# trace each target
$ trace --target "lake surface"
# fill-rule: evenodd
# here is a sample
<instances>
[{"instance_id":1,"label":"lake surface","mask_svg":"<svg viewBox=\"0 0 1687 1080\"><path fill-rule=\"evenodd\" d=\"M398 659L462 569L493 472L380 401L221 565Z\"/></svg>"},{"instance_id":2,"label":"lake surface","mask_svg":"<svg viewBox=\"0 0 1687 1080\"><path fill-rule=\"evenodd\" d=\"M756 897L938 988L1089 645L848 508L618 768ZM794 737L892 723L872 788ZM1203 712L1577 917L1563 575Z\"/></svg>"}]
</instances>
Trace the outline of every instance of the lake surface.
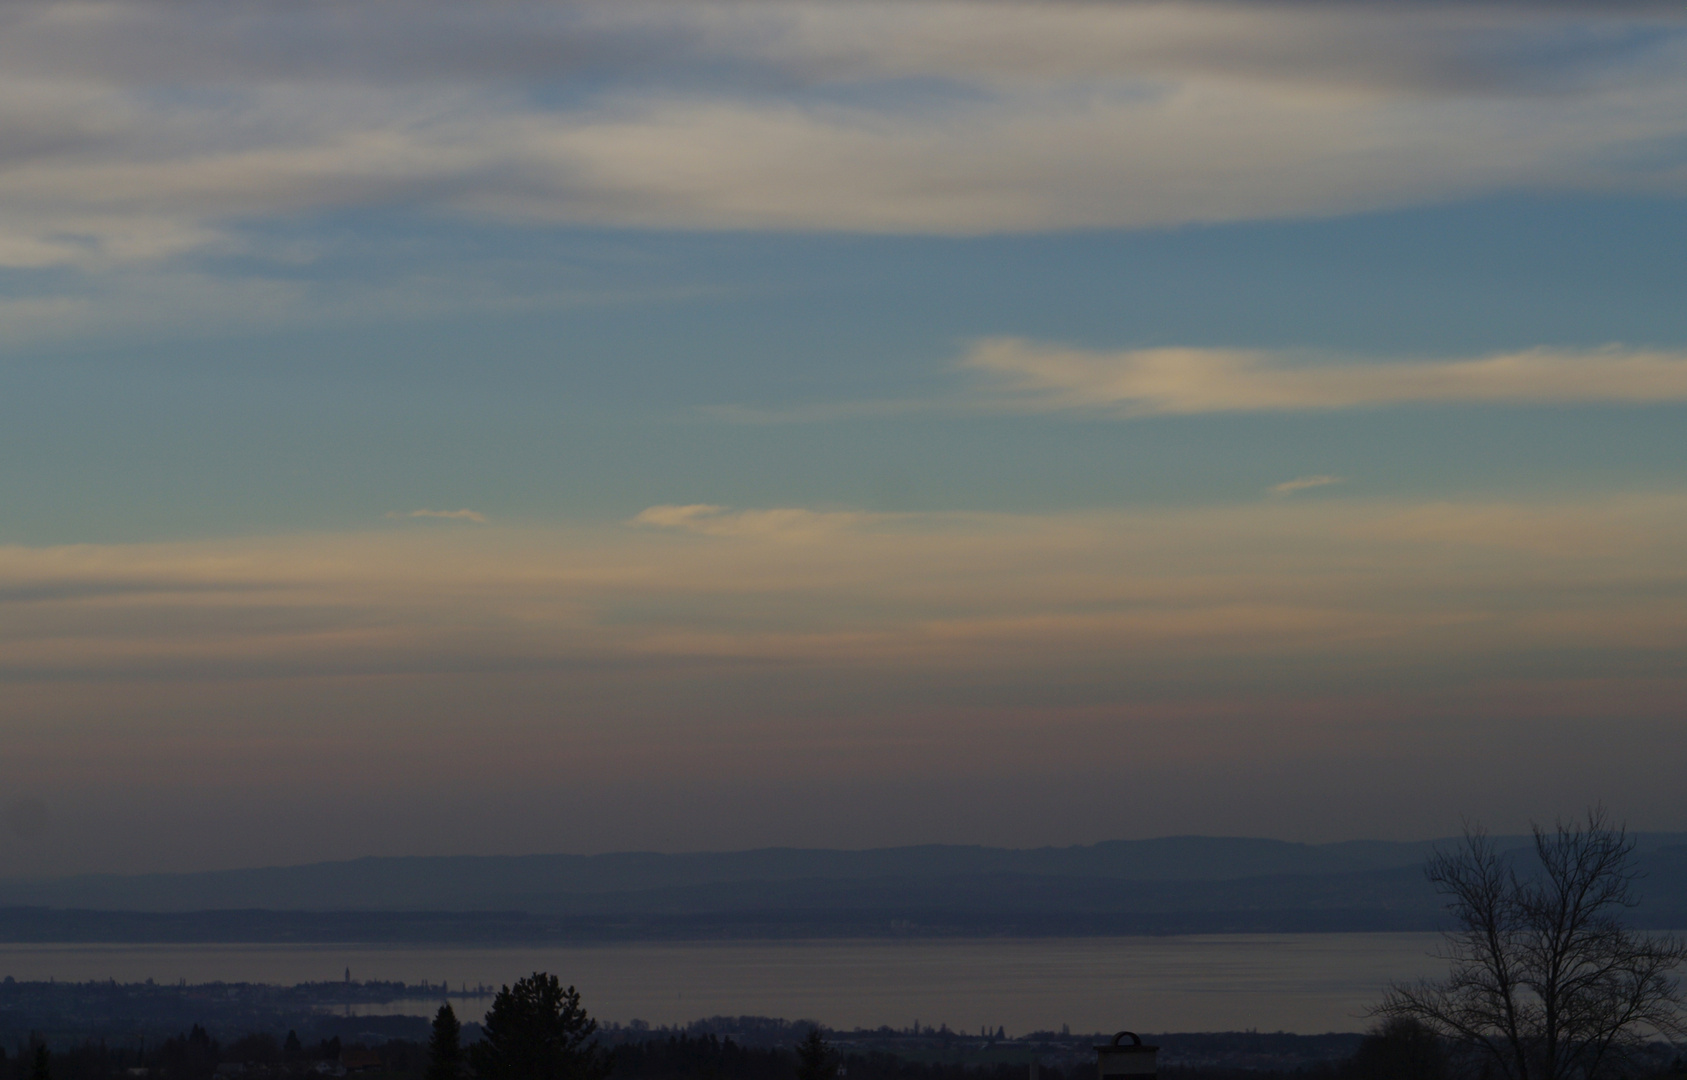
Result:
<instances>
[{"instance_id":1,"label":"lake surface","mask_svg":"<svg viewBox=\"0 0 1687 1080\"><path fill-rule=\"evenodd\" d=\"M1439 973L1445 965L1427 954L1441 942L1436 934L1386 933L1036 939L663 943L514 948L221 945L0 945L0 974L23 979L294 983L341 979L349 966L353 980L448 981L452 986L507 983L534 970L546 970L577 986L590 1013L606 1020L676 1024L716 1014L811 1018L840 1028L945 1024L963 1030L1002 1026L1015 1035L1038 1029L1184 1031L1260 1029L1312 1033L1363 1030L1364 1014L1390 981ZM438 1001L427 999L361 1009L364 1013L431 1013ZM464 1019L480 1016L486 1002L458 1000L455 1007Z\"/></svg>"}]
</instances>

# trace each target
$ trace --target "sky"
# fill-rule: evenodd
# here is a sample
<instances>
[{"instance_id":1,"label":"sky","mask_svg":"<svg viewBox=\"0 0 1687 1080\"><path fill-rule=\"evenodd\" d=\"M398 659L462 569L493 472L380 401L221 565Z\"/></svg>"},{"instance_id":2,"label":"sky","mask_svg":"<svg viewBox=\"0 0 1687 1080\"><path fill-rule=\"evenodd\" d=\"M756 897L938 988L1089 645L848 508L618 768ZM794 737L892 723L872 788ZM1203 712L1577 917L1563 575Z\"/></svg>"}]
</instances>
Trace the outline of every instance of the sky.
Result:
<instances>
[{"instance_id":1,"label":"sky","mask_svg":"<svg viewBox=\"0 0 1687 1080\"><path fill-rule=\"evenodd\" d=\"M1199 832L1316 841L1443 836L1476 819L1504 832L1600 801L1637 829L1687 830L1687 302L1687 12L1670 3L1204 0L13 0L0 19L0 876L188 870L384 855L965 843L1032 846Z\"/></svg>"}]
</instances>

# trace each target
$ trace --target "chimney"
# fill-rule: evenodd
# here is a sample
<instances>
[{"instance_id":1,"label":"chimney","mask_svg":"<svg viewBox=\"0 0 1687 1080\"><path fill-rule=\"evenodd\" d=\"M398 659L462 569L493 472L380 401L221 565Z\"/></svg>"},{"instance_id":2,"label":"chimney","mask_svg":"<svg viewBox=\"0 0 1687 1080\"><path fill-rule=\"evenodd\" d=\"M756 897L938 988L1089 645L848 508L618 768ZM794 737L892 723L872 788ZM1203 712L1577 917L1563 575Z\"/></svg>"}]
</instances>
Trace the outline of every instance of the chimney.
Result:
<instances>
[{"instance_id":1,"label":"chimney","mask_svg":"<svg viewBox=\"0 0 1687 1080\"><path fill-rule=\"evenodd\" d=\"M1095 1046L1098 1056L1098 1080L1157 1080L1157 1067L1156 1056L1158 1047L1143 1044L1141 1038L1133 1032L1121 1031L1115 1035L1111 1043Z\"/></svg>"}]
</instances>

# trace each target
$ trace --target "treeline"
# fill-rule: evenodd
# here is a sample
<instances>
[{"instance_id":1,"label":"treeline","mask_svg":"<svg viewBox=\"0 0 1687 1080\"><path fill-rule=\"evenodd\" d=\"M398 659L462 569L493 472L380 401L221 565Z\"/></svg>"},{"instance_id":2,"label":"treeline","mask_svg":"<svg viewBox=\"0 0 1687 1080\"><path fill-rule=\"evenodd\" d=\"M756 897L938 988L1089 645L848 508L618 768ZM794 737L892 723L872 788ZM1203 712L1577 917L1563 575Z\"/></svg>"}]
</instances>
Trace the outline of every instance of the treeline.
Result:
<instances>
[{"instance_id":1,"label":"treeline","mask_svg":"<svg viewBox=\"0 0 1687 1080\"><path fill-rule=\"evenodd\" d=\"M349 1076L378 1080L426 1080L430 1057L426 1044L396 1039L375 1047L344 1045L336 1038L306 1046L256 1033L221 1045L198 1027L155 1048L111 1047L95 1042L49 1052L43 1044L0 1049L0 1080L131 1080L140 1074L159 1080L262 1080L311 1080L320 1075L338 1075L349 1057L358 1063ZM640 1042L623 1042L606 1050L612 1080L799 1080L799 1060L795 1049L742 1046L729 1037L680 1035ZM950 1062L920 1062L877 1051L833 1055L843 1080L1029 1080L1027 1064L970 1065ZM1344 1076L1336 1069L1269 1071L1206 1068L1162 1068L1163 1080L1396 1080L1392 1077ZM1038 1071L1039 1080L1094 1080L1095 1068L1092 1064L1064 1070L1044 1065Z\"/></svg>"},{"instance_id":2,"label":"treeline","mask_svg":"<svg viewBox=\"0 0 1687 1080\"><path fill-rule=\"evenodd\" d=\"M307 1046L265 1034L249 1035L221 1046L198 1027L152 1050L108 1047L95 1043L44 1055L41 1046L0 1050L0 1080L133 1080L130 1070L143 1069L158 1080L210 1080L215 1077L313 1080L318 1074L337 1075L349 1054L359 1063L350 1075L375 1080L426 1080L430 1057L426 1044L395 1039L376 1047L344 1046L335 1038ZM802 1080L802 1066L797 1049L750 1047L714 1035L680 1035L618 1044L606 1050L612 1080ZM1434 1044L1372 1034L1350 1059L1289 1069L1248 1069L1207 1066L1163 1066L1159 1080L1448 1080L1454 1073L1444 1052ZM964 1065L959 1063L914 1061L883 1052L833 1054L826 1072L848 1080L1030 1080L1027 1064ZM1095 1080L1095 1065L1086 1064L1065 1068L1039 1066L1037 1080ZM1630 1075L1659 1077L1681 1076L1683 1063L1672 1055L1661 1055Z\"/></svg>"},{"instance_id":3,"label":"treeline","mask_svg":"<svg viewBox=\"0 0 1687 1080\"><path fill-rule=\"evenodd\" d=\"M0 1080L304 1080L355 1075L374 1080L720 1080L1093 1080L1096 1064L1069 1055L1074 1046L1046 1056L1024 1041L1015 1046L1036 1056L990 1061L948 1059L956 1033L934 1032L939 1061L853 1045L833 1048L818 1027L808 1026L796 1044L750 1046L712 1032L639 1038L606 1038L582 1007L579 992L542 971L499 989L476 1038L467 1039L450 1003L439 1007L427 1044L395 1038L377 1046L345 1045L333 1037L309 1046L291 1030L283 1040L266 1033L251 1033L222 1047L201 1025L154 1046L112 1047L90 1040L66 1048L38 1038L8 1054L0 1049ZM1161 1063L1164 1080L1510 1080L1537 1075L1507 1073L1477 1046L1447 1041L1419 1020L1395 1015L1358 1041L1350 1056L1282 1069L1238 1067L1234 1058L1226 1064ZM1670 1044L1636 1040L1600 1061L1601 1068L1541 1073L1559 1080L1656 1080L1687 1075L1687 1064ZM1233 1033L1229 1041L1258 1039L1254 1033ZM987 1048L1002 1040L998 1037L978 1036ZM630 1028L615 1030L615 1037L639 1033Z\"/></svg>"},{"instance_id":4,"label":"treeline","mask_svg":"<svg viewBox=\"0 0 1687 1080\"><path fill-rule=\"evenodd\" d=\"M190 1030L154 1046L111 1046L102 1040L51 1048L39 1037L9 1048L0 1045L0 1080L128 1080L145 1075L163 1080L210 1080L217 1076L285 1076L291 1073L303 1078L324 1074L338 1074L346 1050L338 1037L306 1045L291 1031L283 1041L268 1033L251 1033L223 1045L211 1037L203 1026L195 1025ZM426 1049L415 1043L395 1040L379 1050L383 1064L389 1060L394 1068L377 1070L406 1076L412 1058L422 1060Z\"/></svg>"}]
</instances>

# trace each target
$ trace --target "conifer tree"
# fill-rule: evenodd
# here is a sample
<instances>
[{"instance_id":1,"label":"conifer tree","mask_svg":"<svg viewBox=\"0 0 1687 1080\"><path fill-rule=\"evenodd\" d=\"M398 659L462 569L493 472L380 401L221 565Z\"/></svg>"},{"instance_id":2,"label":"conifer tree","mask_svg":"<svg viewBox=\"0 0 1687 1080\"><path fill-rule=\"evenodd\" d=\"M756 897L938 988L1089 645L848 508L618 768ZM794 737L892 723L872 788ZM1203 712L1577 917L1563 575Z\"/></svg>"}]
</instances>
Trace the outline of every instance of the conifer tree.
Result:
<instances>
[{"instance_id":1,"label":"conifer tree","mask_svg":"<svg viewBox=\"0 0 1687 1080\"><path fill-rule=\"evenodd\" d=\"M796 1048L798 1080L826 1080L832 1052L832 1048L824 1039L818 1027L813 1027Z\"/></svg>"},{"instance_id":2,"label":"conifer tree","mask_svg":"<svg viewBox=\"0 0 1687 1080\"><path fill-rule=\"evenodd\" d=\"M485 1018L483 1040L470 1048L469 1059L480 1080L602 1080L611 1070L606 1052L594 1041L597 1025L580 1005L580 996L573 986L562 988L557 977L536 971L533 975L501 988Z\"/></svg>"},{"instance_id":3,"label":"conifer tree","mask_svg":"<svg viewBox=\"0 0 1687 1080\"><path fill-rule=\"evenodd\" d=\"M447 1002L441 1005L432 1023L432 1032L429 1045L429 1062L425 1080L457 1080L461 1066L460 1033L461 1026L451 1005Z\"/></svg>"}]
</instances>

